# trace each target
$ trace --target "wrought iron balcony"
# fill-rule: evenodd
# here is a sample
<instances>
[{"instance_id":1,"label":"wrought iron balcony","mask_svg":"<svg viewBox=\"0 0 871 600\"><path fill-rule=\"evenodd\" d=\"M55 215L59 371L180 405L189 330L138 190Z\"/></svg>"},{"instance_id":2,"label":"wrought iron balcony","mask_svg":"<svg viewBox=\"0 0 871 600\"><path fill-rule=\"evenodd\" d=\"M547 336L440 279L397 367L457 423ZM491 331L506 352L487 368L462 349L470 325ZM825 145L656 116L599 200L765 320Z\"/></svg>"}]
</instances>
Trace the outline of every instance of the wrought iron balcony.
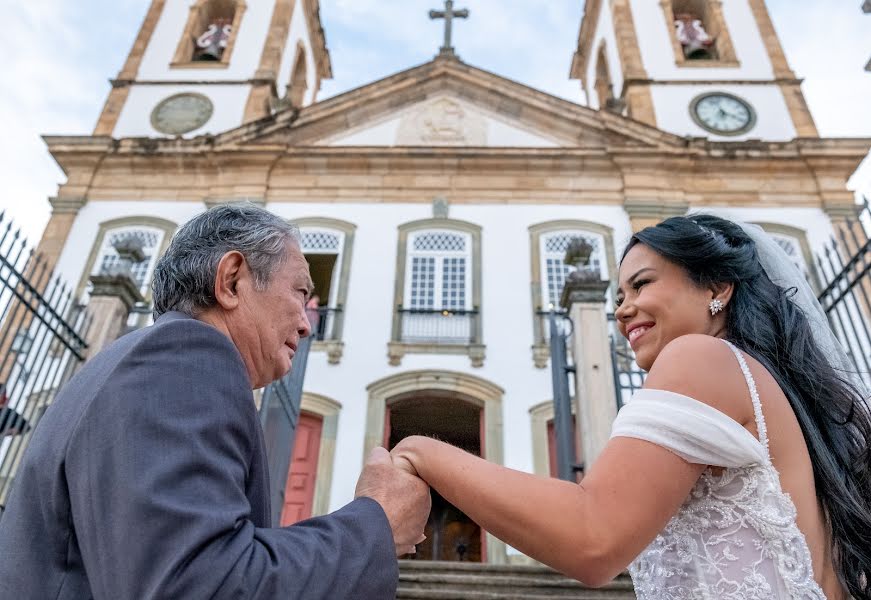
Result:
<instances>
[{"instance_id":1,"label":"wrought iron balcony","mask_svg":"<svg viewBox=\"0 0 871 600\"><path fill-rule=\"evenodd\" d=\"M329 307L323 306L316 309L318 310L307 309L306 311L312 330L313 341L328 341L337 339L335 324L337 318L342 311L342 307Z\"/></svg>"},{"instance_id":2,"label":"wrought iron balcony","mask_svg":"<svg viewBox=\"0 0 871 600\"><path fill-rule=\"evenodd\" d=\"M477 320L479 316L478 310L416 309L400 308L398 311L401 325L400 330L400 341L405 343L420 344L465 345L476 343Z\"/></svg>"}]
</instances>

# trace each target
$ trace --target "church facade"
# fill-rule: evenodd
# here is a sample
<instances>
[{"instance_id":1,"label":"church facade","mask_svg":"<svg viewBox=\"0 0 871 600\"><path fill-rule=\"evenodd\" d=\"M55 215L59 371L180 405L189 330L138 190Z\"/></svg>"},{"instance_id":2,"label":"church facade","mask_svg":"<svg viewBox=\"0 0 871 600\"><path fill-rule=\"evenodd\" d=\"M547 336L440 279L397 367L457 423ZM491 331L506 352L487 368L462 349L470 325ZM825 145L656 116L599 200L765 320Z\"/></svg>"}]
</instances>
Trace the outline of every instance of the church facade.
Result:
<instances>
[{"instance_id":1,"label":"church facade","mask_svg":"<svg viewBox=\"0 0 871 600\"><path fill-rule=\"evenodd\" d=\"M350 501L365 454L375 445L391 445L409 434L433 434L508 467L547 475L553 472L551 379L544 314L556 307L569 268L561 261L571 238L589 238L602 279L615 283L619 253L633 231L670 216L701 210L762 225L810 273L814 251L830 237L833 224L855 214L854 199L845 182L868 151L869 139L820 139L762 0L587 0L576 49L565 51L573 77L581 81L576 104L461 62L447 40L434 60L329 99L318 100L319 83L333 74L316 0L154 0L91 136L46 136L47 146L68 177L51 200L53 212L40 246L85 301L89 277L118 259L112 243L126 235L141 238L147 255L134 272L147 301L153 265L180 224L212 205L238 201L252 201L297 224L320 298L315 340L308 361L300 427L285 496L284 522L330 511ZM448 504L436 502L425 557L521 563L525 558L478 529ZM147 324L147 314L131 315L131 327Z\"/></svg>"}]
</instances>

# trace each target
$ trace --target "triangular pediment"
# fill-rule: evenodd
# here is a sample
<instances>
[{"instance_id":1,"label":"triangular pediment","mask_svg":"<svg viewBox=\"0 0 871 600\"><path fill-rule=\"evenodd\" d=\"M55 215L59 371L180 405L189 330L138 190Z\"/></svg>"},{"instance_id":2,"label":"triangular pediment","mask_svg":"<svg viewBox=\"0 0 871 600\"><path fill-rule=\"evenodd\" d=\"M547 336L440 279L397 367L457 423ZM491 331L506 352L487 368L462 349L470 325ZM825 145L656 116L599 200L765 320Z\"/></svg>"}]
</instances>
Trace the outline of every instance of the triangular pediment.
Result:
<instances>
[{"instance_id":1,"label":"triangular pediment","mask_svg":"<svg viewBox=\"0 0 871 600\"><path fill-rule=\"evenodd\" d=\"M477 106L451 93L447 93L431 97L398 110L387 112L381 118L318 140L315 145L336 146L413 146L424 147L447 146L550 148L565 145L565 140L544 130L536 130L523 123Z\"/></svg>"},{"instance_id":2,"label":"triangular pediment","mask_svg":"<svg viewBox=\"0 0 871 600\"><path fill-rule=\"evenodd\" d=\"M591 109L468 65L454 58L441 58L298 110L288 109L275 114L271 119L255 122L217 136L216 144L270 145L346 147L426 147L557 148L674 147L682 145L682 139L628 118Z\"/></svg>"}]
</instances>

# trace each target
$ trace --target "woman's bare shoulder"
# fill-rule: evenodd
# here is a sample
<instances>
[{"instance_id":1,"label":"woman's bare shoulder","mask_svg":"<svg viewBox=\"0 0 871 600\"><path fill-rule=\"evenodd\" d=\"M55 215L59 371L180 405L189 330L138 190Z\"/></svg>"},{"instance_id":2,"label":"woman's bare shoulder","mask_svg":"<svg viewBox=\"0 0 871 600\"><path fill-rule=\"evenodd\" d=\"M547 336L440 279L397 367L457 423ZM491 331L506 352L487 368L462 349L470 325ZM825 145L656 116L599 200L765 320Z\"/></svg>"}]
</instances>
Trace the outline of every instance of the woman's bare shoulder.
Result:
<instances>
[{"instance_id":1,"label":"woman's bare shoulder","mask_svg":"<svg viewBox=\"0 0 871 600\"><path fill-rule=\"evenodd\" d=\"M709 405L726 414L743 425L753 422L753 409L748 400L749 396L747 385L738 362L731 349L722 339L702 334L688 334L674 339L663 348L653 365L645 381L644 388L665 390L684 395Z\"/></svg>"}]
</instances>

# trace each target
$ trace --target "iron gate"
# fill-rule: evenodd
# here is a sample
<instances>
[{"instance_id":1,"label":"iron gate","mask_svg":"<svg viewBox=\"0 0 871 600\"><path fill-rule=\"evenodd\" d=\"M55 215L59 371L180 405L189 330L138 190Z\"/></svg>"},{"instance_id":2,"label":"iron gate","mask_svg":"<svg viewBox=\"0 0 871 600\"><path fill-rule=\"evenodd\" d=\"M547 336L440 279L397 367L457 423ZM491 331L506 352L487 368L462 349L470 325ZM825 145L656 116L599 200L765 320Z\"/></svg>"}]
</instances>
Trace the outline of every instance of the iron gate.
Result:
<instances>
[{"instance_id":1,"label":"iron gate","mask_svg":"<svg viewBox=\"0 0 871 600\"><path fill-rule=\"evenodd\" d=\"M90 319L69 288L54 274L45 260L30 249L18 230L13 231L13 223L0 212L0 516L13 483L16 470L33 429L59 389L85 358L85 337Z\"/></svg>"}]
</instances>

